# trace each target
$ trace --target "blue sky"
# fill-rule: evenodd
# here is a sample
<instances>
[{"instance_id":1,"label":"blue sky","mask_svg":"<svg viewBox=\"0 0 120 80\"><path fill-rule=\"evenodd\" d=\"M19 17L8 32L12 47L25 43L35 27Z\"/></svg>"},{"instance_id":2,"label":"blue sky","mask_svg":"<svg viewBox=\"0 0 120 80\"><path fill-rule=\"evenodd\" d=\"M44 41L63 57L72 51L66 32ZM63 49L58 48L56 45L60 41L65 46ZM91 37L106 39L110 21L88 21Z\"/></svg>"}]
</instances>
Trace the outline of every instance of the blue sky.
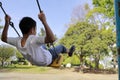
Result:
<instances>
[{"instance_id":1,"label":"blue sky","mask_svg":"<svg viewBox=\"0 0 120 80\"><path fill-rule=\"evenodd\" d=\"M79 5L81 5L85 3L90 3L91 5L91 0L39 0L41 7L45 14L47 19L47 21L49 25L52 30L57 36L59 38L61 38L64 34L67 29L65 26L65 25L70 23L71 18L73 9ZM18 26L19 22L20 21L22 17L28 16L34 18L32 19L36 20L37 24L37 32L40 32L40 28L43 27L44 29L44 27L41 23L38 18L38 14L39 12L38 7L36 1L37 0L0 0L2 3L2 5L6 12L11 16L12 20L11 20L14 24L19 33L21 33ZM17 36L17 35L11 27L10 26L8 36L18 37ZM1 20L0 25L4 25L4 15L1 9L0 10L0 18L2 21Z\"/></svg>"}]
</instances>

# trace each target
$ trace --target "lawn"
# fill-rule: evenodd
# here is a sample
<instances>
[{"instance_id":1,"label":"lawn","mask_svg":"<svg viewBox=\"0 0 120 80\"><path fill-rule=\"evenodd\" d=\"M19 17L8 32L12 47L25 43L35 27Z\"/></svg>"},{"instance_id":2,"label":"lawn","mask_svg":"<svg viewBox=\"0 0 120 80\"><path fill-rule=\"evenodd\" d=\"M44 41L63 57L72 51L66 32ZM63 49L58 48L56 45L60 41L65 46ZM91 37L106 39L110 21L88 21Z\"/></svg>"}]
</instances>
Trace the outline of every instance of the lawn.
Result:
<instances>
[{"instance_id":1,"label":"lawn","mask_svg":"<svg viewBox=\"0 0 120 80\"><path fill-rule=\"evenodd\" d=\"M1 72L15 72L28 73L41 73L46 72L51 69L50 67L46 67L34 66L20 65L13 65L15 66L10 66L2 68L1 66L0 71Z\"/></svg>"},{"instance_id":2,"label":"lawn","mask_svg":"<svg viewBox=\"0 0 120 80\"><path fill-rule=\"evenodd\" d=\"M118 80L118 74L102 74L88 73L74 72L74 69L73 68L69 69L56 69L49 67L45 67L29 66L17 66L15 67L13 66L5 68L0 68L0 71L3 71L1 72L0 73L0 80Z\"/></svg>"}]
</instances>

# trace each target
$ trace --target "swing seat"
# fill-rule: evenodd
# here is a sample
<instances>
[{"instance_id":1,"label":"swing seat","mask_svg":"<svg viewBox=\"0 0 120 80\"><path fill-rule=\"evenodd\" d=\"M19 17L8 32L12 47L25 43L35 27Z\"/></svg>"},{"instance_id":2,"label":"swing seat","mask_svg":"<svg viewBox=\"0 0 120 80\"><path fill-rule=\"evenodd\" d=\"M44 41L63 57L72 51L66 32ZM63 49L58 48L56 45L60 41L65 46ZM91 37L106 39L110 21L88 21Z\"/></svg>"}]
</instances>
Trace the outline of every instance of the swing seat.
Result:
<instances>
[{"instance_id":1,"label":"swing seat","mask_svg":"<svg viewBox=\"0 0 120 80\"><path fill-rule=\"evenodd\" d=\"M59 54L58 58L54 60L52 64L49 66L52 67L59 68L61 65L63 61L63 55L61 54Z\"/></svg>"}]
</instances>

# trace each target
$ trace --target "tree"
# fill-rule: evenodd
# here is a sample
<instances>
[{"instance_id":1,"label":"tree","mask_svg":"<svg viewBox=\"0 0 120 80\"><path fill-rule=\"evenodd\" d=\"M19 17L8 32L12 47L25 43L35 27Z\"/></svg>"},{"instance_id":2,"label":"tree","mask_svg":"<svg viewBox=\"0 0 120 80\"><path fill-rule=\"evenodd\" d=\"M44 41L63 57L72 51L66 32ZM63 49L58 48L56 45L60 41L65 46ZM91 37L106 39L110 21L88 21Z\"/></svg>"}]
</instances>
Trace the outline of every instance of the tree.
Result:
<instances>
[{"instance_id":1,"label":"tree","mask_svg":"<svg viewBox=\"0 0 120 80\"><path fill-rule=\"evenodd\" d=\"M41 28L39 33L37 34L40 36L45 36L46 34L45 30L42 28ZM57 37L54 33L54 35L57 41Z\"/></svg>"},{"instance_id":2,"label":"tree","mask_svg":"<svg viewBox=\"0 0 120 80\"><path fill-rule=\"evenodd\" d=\"M76 47L76 52L80 60L80 61L82 65L85 61L85 59L88 55L88 57L91 56L92 56L93 60L94 58L95 68L97 69L99 68L99 64L100 58L101 60L104 55L108 55L109 51L109 46L113 45L115 42L115 33L110 29L99 29L97 25L93 24L91 24L88 22L79 22L71 25L70 26L66 33L65 34L65 35L60 41L61 44L63 44L68 47L72 45L75 45Z\"/></svg>"},{"instance_id":3,"label":"tree","mask_svg":"<svg viewBox=\"0 0 120 80\"><path fill-rule=\"evenodd\" d=\"M109 55L110 50L113 54L116 54L116 50L114 46L116 42L116 37L114 21L114 15L113 0L93 0L93 5L94 5L93 9L90 9L88 5L80 6L73 10L72 22L70 23L73 23L69 25L69 28L62 39L61 38L60 42L68 47L73 44L76 46L76 52L79 58L81 63L84 63L86 57L90 57L91 56L94 60L95 68L98 69L99 69L99 61L104 58L105 55ZM90 64L89 64L90 66L92 65Z\"/></svg>"},{"instance_id":4,"label":"tree","mask_svg":"<svg viewBox=\"0 0 120 80\"><path fill-rule=\"evenodd\" d=\"M76 47L76 52L80 60L81 64L83 64L85 60L84 57L88 55L89 51L88 49L90 48L86 47L88 43L88 41L92 39L92 37L93 37L97 34L95 32L97 29L98 28L93 25L86 22L78 22L78 23L71 25L70 26L70 27L65 34L65 35L60 41L61 44L63 44L68 47L74 44Z\"/></svg>"},{"instance_id":5,"label":"tree","mask_svg":"<svg viewBox=\"0 0 120 80\"><path fill-rule=\"evenodd\" d=\"M103 40L109 37L106 36L110 36L109 38L109 42L105 44L108 44L109 50L114 54L112 55L116 55L116 47L112 47L115 45L116 41L116 37L115 33L116 35L115 31L114 16L114 7L113 6L114 0L93 0L93 2L94 8L91 10L90 11L87 15L87 18L89 15L89 18L88 18L90 22L92 22L94 24L98 25L101 30L102 28L103 33L102 31L102 35L104 35L104 39ZM114 34L114 36L112 36L111 38L111 34ZM110 33L111 31L112 33ZM106 30L107 29L109 30Z\"/></svg>"},{"instance_id":6,"label":"tree","mask_svg":"<svg viewBox=\"0 0 120 80\"><path fill-rule=\"evenodd\" d=\"M115 1L111 0L93 0L93 5L94 5L93 9L92 9L88 12L87 17L86 17L88 21L99 26L99 28L104 28L102 27L106 28L110 28L114 30L115 30L114 19L114 11L113 2Z\"/></svg>"},{"instance_id":7,"label":"tree","mask_svg":"<svg viewBox=\"0 0 120 80\"><path fill-rule=\"evenodd\" d=\"M2 30L3 26L0 26L0 34L1 32L1 28Z\"/></svg>"},{"instance_id":8,"label":"tree","mask_svg":"<svg viewBox=\"0 0 120 80\"><path fill-rule=\"evenodd\" d=\"M72 14L71 23L75 23L79 21L85 21L87 19L85 18L90 9L89 4L85 3L87 4L81 5L79 5L73 9Z\"/></svg>"},{"instance_id":9,"label":"tree","mask_svg":"<svg viewBox=\"0 0 120 80\"><path fill-rule=\"evenodd\" d=\"M4 62L8 62L6 61L10 59L10 57L11 57L15 54L14 49L10 47L4 45L0 45L0 61L2 65L1 64L2 68L4 66Z\"/></svg>"},{"instance_id":10,"label":"tree","mask_svg":"<svg viewBox=\"0 0 120 80\"><path fill-rule=\"evenodd\" d=\"M42 28L41 28L39 33L37 34L40 36L44 36L45 34L45 30Z\"/></svg>"},{"instance_id":11,"label":"tree","mask_svg":"<svg viewBox=\"0 0 120 80\"><path fill-rule=\"evenodd\" d=\"M16 54L16 57L19 58L24 58L22 54L17 50L15 50Z\"/></svg>"},{"instance_id":12,"label":"tree","mask_svg":"<svg viewBox=\"0 0 120 80\"><path fill-rule=\"evenodd\" d=\"M97 11L102 13L106 16L110 18L113 18L114 14L114 10L113 3L114 5L114 0L91 0L93 1L94 9L98 10Z\"/></svg>"}]
</instances>

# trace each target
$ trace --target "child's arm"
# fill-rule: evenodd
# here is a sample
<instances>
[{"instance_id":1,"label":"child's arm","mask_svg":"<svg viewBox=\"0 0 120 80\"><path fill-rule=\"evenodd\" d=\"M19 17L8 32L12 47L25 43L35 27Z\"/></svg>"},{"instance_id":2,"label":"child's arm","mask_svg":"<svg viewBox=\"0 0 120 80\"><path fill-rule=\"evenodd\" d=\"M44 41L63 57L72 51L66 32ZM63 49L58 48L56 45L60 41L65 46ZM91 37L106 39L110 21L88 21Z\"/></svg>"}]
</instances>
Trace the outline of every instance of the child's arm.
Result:
<instances>
[{"instance_id":1,"label":"child's arm","mask_svg":"<svg viewBox=\"0 0 120 80\"><path fill-rule=\"evenodd\" d=\"M7 43L7 36L9 25L11 19L10 16L6 15L5 18L5 23L4 27L1 38L2 41Z\"/></svg>"},{"instance_id":2,"label":"child's arm","mask_svg":"<svg viewBox=\"0 0 120 80\"><path fill-rule=\"evenodd\" d=\"M54 35L52 31L47 23L46 18L43 12L38 15L39 19L43 22L42 23L44 26L46 32L45 43L52 43L56 40L55 39Z\"/></svg>"}]
</instances>

